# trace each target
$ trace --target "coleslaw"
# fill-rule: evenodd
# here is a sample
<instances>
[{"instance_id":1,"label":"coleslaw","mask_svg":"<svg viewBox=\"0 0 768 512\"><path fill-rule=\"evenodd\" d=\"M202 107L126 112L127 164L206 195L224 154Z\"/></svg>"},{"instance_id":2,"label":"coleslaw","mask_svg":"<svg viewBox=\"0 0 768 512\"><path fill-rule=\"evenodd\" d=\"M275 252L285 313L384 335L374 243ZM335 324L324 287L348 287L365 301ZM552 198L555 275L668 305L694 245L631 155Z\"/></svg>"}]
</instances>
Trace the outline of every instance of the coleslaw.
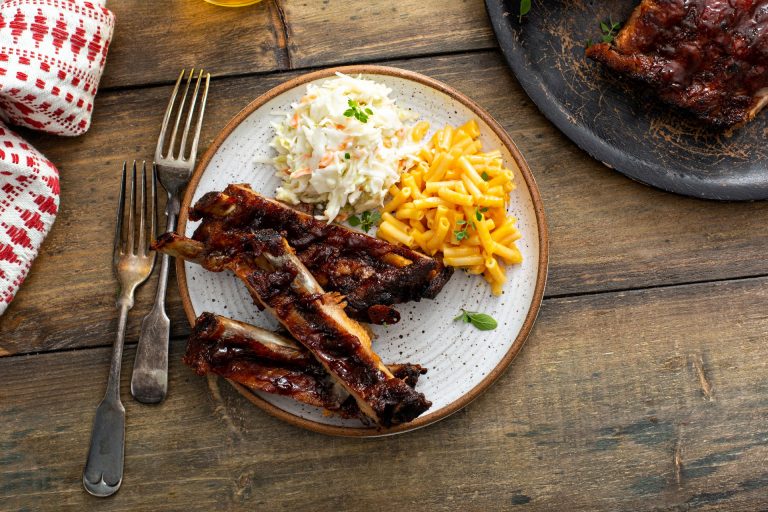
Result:
<instances>
[{"instance_id":1,"label":"coleslaw","mask_svg":"<svg viewBox=\"0 0 768 512\"><path fill-rule=\"evenodd\" d=\"M277 199L290 204L309 203L322 208L323 212L318 218L330 222L336 218L382 206L390 187L398 181L401 174L415 158L418 144L412 140L410 126L405 123L415 120L416 115L398 107L395 101L389 97L391 89L374 81L337 73L336 78L329 79L318 85L308 84L305 96L292 105L292 112L282 114L282 121L273 125L277 133L271 144L279 154L271 160L282 183L276 193Z\"/></svg>"}]
</instances>

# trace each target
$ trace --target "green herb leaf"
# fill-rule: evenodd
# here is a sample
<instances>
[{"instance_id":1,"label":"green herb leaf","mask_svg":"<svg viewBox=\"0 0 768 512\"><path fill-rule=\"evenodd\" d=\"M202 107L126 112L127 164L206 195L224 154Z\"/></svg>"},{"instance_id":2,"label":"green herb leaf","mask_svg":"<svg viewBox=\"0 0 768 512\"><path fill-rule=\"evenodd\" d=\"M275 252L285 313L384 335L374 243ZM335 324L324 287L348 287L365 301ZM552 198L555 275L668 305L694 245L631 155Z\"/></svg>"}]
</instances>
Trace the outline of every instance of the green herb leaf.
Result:
<instances>
[{"instance_id":1,"label":"green herb leaf","mask_svg":"<svg viewBox=\"0 0 768 512\"><path fill-rule=\"evenodd\" d=\"M366 211L361 214L361 228L367 233L373 226L378 224L381 218L380 212L376 210Z\"/></svg>"},{"instance_id":2,"label":"green herb leaf","mask_svg":"<svg viewBox=\"0 0 768 512\"><path fill-rule=\"evenodd\" d=\"M481 175L481 176L484 181L488 181L491 179L489 175L488 175L486 171L483 171Z\"/></svg>"},{"instance_id":3,"label":"green herb leaf","mask_svg":"<svg viewBox=\"0 0 768 512\"><path fill-rule=\"evenodd\" d=\"M483 216L476 208L475 212L475 216L478 222L483 220Z\"/></svg>"},{"instance_id":4,"label":"green herb leaf","mask_svg":"<svg viewBox=\"0 0 768 512\"><path fill-rule=\"evenodd\" d=\"M519 22L522 22L522 18L530 12L531 8L531 0L520 0L519 11L520 12L519 17Z\"/></svg>"},{"instance_id":5,"label":"green herb leaf","mask_svg":"<svg viewBox=\"0 0 768 512\"><path fill-rule=\"evenodd\" d=\"M456 230L454 231L454 235L457 241L460 241L466 238L468 238L468 234L467 229L462 229L464 230Z\"/></svg>"},{"instance_id":6,"label":"green herb leaf","mask_svg":"<svg viewBox=\"0 0 768 512\"><path fill-rule=\"evenodd\" d=\"M345 159L349 159L351 158L350 153L345 153L344 157Z\"/></svg>"},{"instance_id":7,"label":"green herb leaf","mask_svg":"<svg viewBox=\"0 0 768 512\"><path fill-rule=\"evenodd\" d=\"M351 107L342 113L346 117L354 117L362 123L367 123L369 115L373 115L373 111L369 108L362 109L356 100L348 99L348 106Z\"/></svg>"},{"instance_id":8,"label":"green herb leaf","mask_svg":"<svg viewBox=\"0 0 768 512\"><path fill-rule=\"evenodd\" d=\"M618 32L621 27L621 22L613 22L611 18L607 21L600 21L599 25L602 33L601 38L602 42L607 43L611 43L614 39ZM587 48L593 44L591 39L587 41Z\"/></svg>"},{"instance_id":9,"label":"green herb leaf","mask_svg":"<svg viewBox=\"0 0 768 512\"><path fill-rule=\"evenodd\" d=\"M467 311L462 308L461 314L454 318L454 321L462 321L466 323L470 323L479 330L484 331L496 329L498 325L497 321L492 317L484 313Z\"/></svg>"},{"instance_id":10,"label":"green herb leaf","mask_svg":"<svg viewBox=\"0 0 768 512\"><path fill-rule=\"evenodd\" d=\"M462 225L466 224L466 221L462 219L458 220L456 222L457 225Z\"/></svg>"},{"instance_id":11,"label":"green herb leaf","mask_svg":"<svg viewBox=\"0 0 768 512\"><path fill-rule=\"evenodd\" d=\"M483 207L478 210L482 213L486 213L489 209L488 207Z\"/></svg>"},{"instance_id":12,"label":"green herb leaf","mask_svg":"<svg viewBox=\"0 0 768 512\"><path fill-rule=\"evenodd\" d=\"M478 329L483 331L492 330L496 329L498 325L497 321L489 315L482 313L472 313L470 317L472 325Z\"/></svg>"},{"instance_id":13,"label":"green herb leaf","mask_svg":"<svg viewBox=\"0 0 768 512\"><path fill-rule=\"evenodd\" d=\"M467 313L464 309L462 309L460 314L453 319L455 321L460 320L466 323L470 323L470 319Z\"/></svg>"},{"instance_id":14,"label":"green herb leaf","mask_svg":"<svg viewBox=\"0 0 768 512\"><path fill-rule=\"evenodd\" d=\"M360 225L361 221L360 219L357 215L353 215L348 218L348 222L350 226L356 227Z\"/></svg>"}]
</instances>

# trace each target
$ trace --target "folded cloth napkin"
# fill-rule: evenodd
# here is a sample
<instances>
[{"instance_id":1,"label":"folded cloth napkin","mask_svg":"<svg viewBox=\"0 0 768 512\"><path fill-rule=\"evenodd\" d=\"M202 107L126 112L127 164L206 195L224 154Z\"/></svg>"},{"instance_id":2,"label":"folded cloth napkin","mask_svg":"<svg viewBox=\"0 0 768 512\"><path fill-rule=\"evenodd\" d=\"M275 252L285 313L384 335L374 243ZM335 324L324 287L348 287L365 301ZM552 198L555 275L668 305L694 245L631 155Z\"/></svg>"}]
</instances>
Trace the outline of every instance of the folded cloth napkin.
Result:
<instances>
[{"instance_id":1,"label":"folded cloth napkin","mask_svg":"<svg viewBox=\"0 0 768 512\"><path fill-rule=\"evenodd\" d=\"M4 312L24 280L43 240L54 221L59 205L59 184L58 171L55 166L7 126L12 124L59 135L73 136L82 134L89 128L94 99L105 61L114 26L114 16L105 6L106 0L0 0L0 316Z\"/></svg>"}]
</instances>

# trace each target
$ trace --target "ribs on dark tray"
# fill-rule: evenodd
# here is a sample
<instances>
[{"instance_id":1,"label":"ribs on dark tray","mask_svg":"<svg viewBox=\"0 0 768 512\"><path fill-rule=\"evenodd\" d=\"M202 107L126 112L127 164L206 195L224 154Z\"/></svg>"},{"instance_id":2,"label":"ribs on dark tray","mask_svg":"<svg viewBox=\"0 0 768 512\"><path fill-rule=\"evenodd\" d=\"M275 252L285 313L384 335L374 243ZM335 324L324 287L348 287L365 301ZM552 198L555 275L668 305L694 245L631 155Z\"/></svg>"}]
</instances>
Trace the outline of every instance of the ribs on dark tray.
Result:
<instances>
[{"instance_id":1,"label":"ribs on dark tray","mask_svg":"<svg viewBox=\"0 0 768 512\"><path fill-rule=\"evenodd\" d=\"M594 44L587 49L587 56L604 64L612 70L648 85L666 102L690 112L698 118L716 128L726 128L749 122L768 102L768 0L642 0L613 42Z\"/></svg>"},{"instance_id":2,"label":"ribs on dark tray","mask_svg":"<svg viewBox=\"0 0 768 512\"><path fill-rule=\"evenodd\" d=\"M212 271L230 270L245 283L254 300L274 315L296 340L306 348L334 381L344 388L355 401L362 414L382 426L390 426L411 421L430 407L431 403L383 364L371 346L371 340L367 330L346 315L344 298L336 292L326 293L296 255L284 237L273 229L203 229L205 222L194 235L200 240L191 240L169 233L160 237L153 245L158 251L195 261Z\"/></svg>"},{"instance_id":3,"label":"ribs on dark tray","mask_svg":"<svg viewBox=\"0 0 768 512\"><path fill-rule=\"evenodd\" d=\"M211 373L230 379L254 391L260 391L289 397L299 402L318 407L346 418L358 418L367 422L367 417L361 414L356 402L344 388L336 383L306 348L288 338L254 326L210 313L204 313L198 317L188 342L184 362L191 367L200 375ZM401 379L411 387L415 386L420 375L426 373L426 369L418 365L409 364L387 365L394 376Z\"/></svg>"},{"instance_id":4,"label":"ribs on dark tray","mask_svg":"<svg viewBox=\"0 0 768 512\"><path fill-rule=\"evenodd\" d=\"M451 276L453 270L434 259L419 253L335 224L328 224L255 192L248 185L229 185L224 192L212 192L203 196L190 211L190 219L203 221L194 234L194 240L204 241L211 250L227 252L228 237L222 237L219 233L248 233L264 229L271 229L281 233L287 240L299 259L324 289L342 294L348 304L346 310L351 317L361 321L377 324L395 324L401 317L392 305L436 296Z\"/></svg>"}]
</instances>

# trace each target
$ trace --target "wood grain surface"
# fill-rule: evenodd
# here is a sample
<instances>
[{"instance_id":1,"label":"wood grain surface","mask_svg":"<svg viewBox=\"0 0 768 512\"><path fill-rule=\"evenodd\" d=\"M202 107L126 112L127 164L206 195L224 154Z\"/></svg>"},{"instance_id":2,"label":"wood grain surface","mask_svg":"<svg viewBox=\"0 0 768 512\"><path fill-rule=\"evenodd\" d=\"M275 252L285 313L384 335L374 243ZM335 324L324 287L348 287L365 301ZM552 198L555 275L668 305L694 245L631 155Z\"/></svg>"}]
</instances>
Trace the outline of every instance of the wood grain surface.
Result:
<instances>
[{"instance_id":1,"label":"wood grain surface","mask_svg":"<svg viewBox=\"0 0 768 512\"><path fill-rule=\"evenodd\" d=\"M106 71L101 83L101 89L157 83L173 83L181 68L204 67L217 76L271 71L289 68L283 31L275 0L268 0L256 6L245 9L229 9L218 7L201 0L167 0L157 1L135 0L120 0L108 3L116 18L116 30L109 51Z\"/></svg>"},{"instance_id":2,"label":"wood grain surface","mask_svg":"<svg viewBox=\"0 0 768 512\"><path fill-rule=\"evenodd\" d=\"M768 274L768 262L762 256L768 248L768 226L763 220L768 208L766 203L724 204L700 201L667 194L629 181L586 156L551 126L528 100L495 52L384 62L425 73L463 91L489 111L506 128L527 159L543 194L551 235L550 275L546 295L555 296ZM123 159L152 157L170 85L124 91L106 91L98 97L92 130L81 138L65 139L25 132L33 144L60 166L62 177L61 212L23 288L0 321L0 348L7 353L22 353L111 344L116 316L114 305L115 283L109 264L119 170ZM206 147L228 120L255 97L296 73L214 80L200 147ZM129 322L128 341L137 340L140 318L148 311L154 292L153 279L137 291L137 303ZM173 283L169 300L174 335L185 335L187 328Z\"/></svg>"},{"instance_id":3,"label":"wood grain surface","mask_svg":"<svg viewBox=\"0 0 768 512\"><path fill-rule=\"evenodd\" d=\"M161 3L142 0L119 0L109 4L117 18L117 28L109 53L107 70L101 84L101 88L110 88L171 82L182 67L206 67L218 77L323 66L337 64L493 48L497 45L481 0L457 0L449 6L438 0L369 1L352 3L342 0L267 0L244 9L224 9L201 0L165 0Z\"/></svg>"},{"instance_id":4,"label":"wood grain surface","mask_svg":"<svg viewBox=\"0 0 768 512\"><path fill-rule=\"evenodd\" d=\"M411 0L391 2L381 1L351 2L340 0L309 1L305 0L289 0L282 3L289 45L290 61L294 68L324 66L423 55L492 48L497 45L488 21L484 5L474 0L457 0L450 2ZM341 43L348 38L350 45Z\"/></svg>"},{"instance_id":5,"label":"wood grain surface","mask_svg":"<svg viewBox=\"0 0 768 512\"><path fill-rule=\"evenodd\" d=\"M61 212L26 282L0 322L0 382L0 510L375 510L404 508L422 510L759 510L768 508L768 375L767 371L768 229L766 203L714 203L671 195L632 182L581 152L540 114L508 70L495 45L481 0L448 2L424 0L354 2L338 0L266 0L256 7L234 10L213 7L201 0L111 1L118 23L90 132L70 139L22 133L61 169ZM421 72L459 89L488 110L506 128L527 159L542 192L550 228L550 273L544 306L530 339L504 377L466 409L431 427L393 438L363 440L330 438L291 427L257 410L221 380L200 378L179 362L188 329L173 279L169 284L169 311L173 327L169 399L159 406L142 406L129 399L128 384L140 319L149 309L155 278L141 288L129 320L122 389L128 417L125 482L116 497L100 501L84 493L80 482L94 410L104 390L116 320L115 283L109 264L119 170L123 160L151 158L172 82L181 66L206 66L214 75L201 145L204 149L227 121L257 95L308 68L362 61L393 65Z\"/></svg>"},{"instance_id":6,"label":"wood grain surface","mask_svg":"<svg viewBox=\"0 0 768 512\"><path fill-rule=\"evenodd\" d=\"M171 358L169 397L161 406L143 406L127 398L133 351L125 353L123 387L128 418L124 485L115 498L100 501L83 493L79 484L94 407L104 390L109 351L103 348L0 359L0 458L2 509L57 510L160 510L171 504L173 510L378 510L383 509L466 510L526 510L754 510L768 492L768 429L768 377L766 373L768 321L763 312L768 292L766 278L546 300L532 338L504 376L472 405L436 425L401 436L369 440L333 438L291 427L260 412L221 380L198 377L179 362L183 343L174 343Z\"/></svg>"}]
</instances>

